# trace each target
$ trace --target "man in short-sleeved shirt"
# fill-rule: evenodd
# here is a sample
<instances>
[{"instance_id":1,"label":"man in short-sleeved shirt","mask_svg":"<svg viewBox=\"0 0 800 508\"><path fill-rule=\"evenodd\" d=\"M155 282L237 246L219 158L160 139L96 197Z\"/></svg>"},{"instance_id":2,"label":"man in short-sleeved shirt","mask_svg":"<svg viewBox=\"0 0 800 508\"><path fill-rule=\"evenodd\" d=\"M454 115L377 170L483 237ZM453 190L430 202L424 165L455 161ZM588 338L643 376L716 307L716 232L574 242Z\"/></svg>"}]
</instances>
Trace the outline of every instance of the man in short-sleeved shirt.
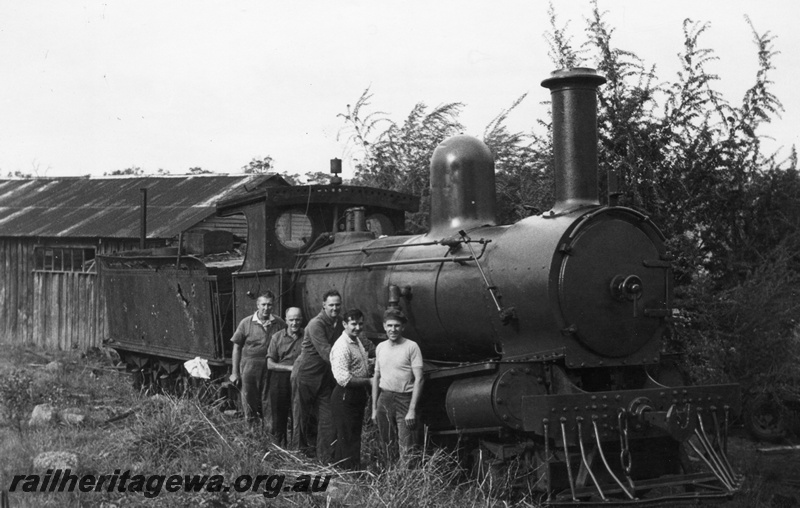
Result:
<instances>
[{"instance_id":1,"label":"man in short-sleeved shirt","mask_svg":"<svg viewBox=\"0 0 800 508\"><path fill-rule=\"evenodd\" d=\"M377 346L376 353L375 373L372 380L372 418L378 426L380 437L390 459L399 455L405 458L418 444L418 418L416 413L423 386L423 361L421 351L416 343L402 336L406 318L400 310L388 309L384 314L384 328L388 339Z\"/></svg>"},{"instance_id":2,"label":"man in short-sleeved shirt","mask_svg":"<svg viewBox=\"0 0 800 508\"><path fill-rule=\"evenodd\" d=\"M369 355L375 349L371 342L363 337L364 315L359 309L353 309L346 312L343 317L344 331L331 348L330 356L331 368L337 383L332 392L331 401L331 408L336 430L336 442L334 458L337 464L346 469L360 469L361 441L363 419L368 397L368 388L371 383Z\"/></svg>"},{"instance_id":3,"label":"man in short-sleeved shirt","mask_svg":"<svg viewBox=\"0 0 800 508\"><path fill-rule=\"evenodd\" d=\"M269 347L267 357L267 365L271 373L269 393L272 416L272 432L276 442L282 446L286 446L288 418L291 413L291 383L290 378L295 360L299 356L301 343L303 338L302 313L300 309L296 307L288 308L285 316L288 327L273 335Z\"/></svg>"},{"instance_id":4,"label":"man in short-sleeved shirt","mask_svg":"<svg viewBox=\"0 0 800 508\"><path fill-rule=\"evenodd\" d=\"M257 298L257 310L253 315L243 319L239 324L231 340L233 344L231 383L237 384L241 380L241 396L242 410L245 417L251 420L260 419L268 409L269 372L267 368L267 352L271 337L280 330L286 327L286 323L279 317L271 313L274 302L274 295L268 291Z\"/></svg>"}]
</instances>

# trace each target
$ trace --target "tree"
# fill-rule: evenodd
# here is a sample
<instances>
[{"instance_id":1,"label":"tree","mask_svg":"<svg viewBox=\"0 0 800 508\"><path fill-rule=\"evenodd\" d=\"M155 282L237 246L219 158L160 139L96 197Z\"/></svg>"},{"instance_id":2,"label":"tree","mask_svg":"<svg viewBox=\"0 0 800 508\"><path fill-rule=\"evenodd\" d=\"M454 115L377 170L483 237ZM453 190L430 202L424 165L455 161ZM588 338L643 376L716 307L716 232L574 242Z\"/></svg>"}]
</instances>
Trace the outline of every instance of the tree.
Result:
<instances>
[{"instance_id":1,"label":"tree","mask_svg":"<svg viewBox=\"0 0 800 508\"><path fill-rule=\"evenodd\" d=\"M106 172L102 174L105 176L113 176L136 175L141 175L145 174L141 167L135 166L131 166L121 170L115 170L111 172Z\"/></svg>"},{"instance_id":2,"label":"tree","mask_svg":"<svg viewBox=\"0 0 800 508\"><path fill-rule=\"evenodd\" d=\"M308 185L326 185L330 184L331 179L333 175L329 173L321 172L306 172L304 176L305 180Z\"/></svg>"},{"instance_id":3,"label":"tree","mask_svg":"<svg viewBox=\"0 0 800 508\"><path fill-rule=\"evenodd\" d=\"M20 170L17 170L13 172L9 171L7 175L10 178L31 179L36 177L33 173L25 173Z\"/></svg>"},{"instance_id":4,"label":"tree","mask_svg":"<svg viewBox=\"0 0 800 508\"><path fill-rule=\"evenodd\" d=\"M509 114L525 99L526 95L522 95L509 108L503 111L488 124L484 132L483 139L494 155L495 161L498 202L497 218L499 223L513 223L533 213L548 209L554 202L552 160L552 145L549 134L549 124L540 123L547 128L546 135L526 134L519 132L510 132L505 124Z\"/></svg>"},{"instance_id":5,"label":"tree","mask_svg":"<svg viewBox=\"0 0 800 508\"><path fill-rule=\"evenodd\" d=\"M254 158L246 165L241 168L245 174L265 174L271 172L273 168L274 161L271 156L267 156L262 158Z\"/></svg>"},{"instance_id":6,"label":"tree","mask_svg":"<svg viewBox=\"0 0 800 508\"><path fill-rule=\"evenodd\" d=\"M420 211L407 217L407 228L414 233L427 230L430 202L430 186L429 169L430 157L437 145L447 138L462 131L463 127L457 119L462 107L462 103L450 103L438 106L430 110L423 102L417 103L402 124L395 123L382 112L365 113L372 96L367 88L353 106L347 105L347 113L338 115L346 122L343 130L348 136L347 140L354 152L352 156L355 161L355 175L351 183L371 186L414 194L421 197Z\"/></svg>"}]
</instances>

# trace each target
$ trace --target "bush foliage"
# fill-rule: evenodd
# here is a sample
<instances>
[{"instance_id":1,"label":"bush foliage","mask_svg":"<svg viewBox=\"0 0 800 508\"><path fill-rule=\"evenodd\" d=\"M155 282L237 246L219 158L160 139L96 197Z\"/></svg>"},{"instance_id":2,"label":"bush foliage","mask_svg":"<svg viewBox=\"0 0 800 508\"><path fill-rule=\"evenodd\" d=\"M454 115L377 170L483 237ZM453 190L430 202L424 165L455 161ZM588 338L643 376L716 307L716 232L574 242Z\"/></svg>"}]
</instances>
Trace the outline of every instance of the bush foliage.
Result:
<instances>
[{"instance_id":1,"label":"bush foliage","mask_svg":"<svg viewBox=\"0 0 800 508\"><path fill-rule=\"evenodd\" d=\"M600 193L605 203L609 174L619 181L619 204L644 211L664 230L674 262L676 302L679 312L668 344L688 354L690 370L698 382L739 380L783 388L793 383L766 381L756 373L781 372L780 379L797 372L797 328L798 256L800 249L800 183L794 146L786 158L764 151L759 127L779 116L784 108L772 91L771 74L774 70L775 38L768 32L758 32L747 17L759 67L740 103L729 102L716 88L721 79L711 71L716 54L701 41L709 25L686 19L683 24L683 45L678 55L682 67L674 78L666 81L632 51L617 47L604 11L594 2L583 32L583 41L578 45L550 6L551 31L546 36L555 68L594 67L608 78L598 95ZM464 130L457 117L463 105L456 102L430 109L420 102L401 124L379 111L369 112L371 96L368 89L342 117L356 164L354 183L375 185L422 195L422 212L409 218L409 231L425 231L428 209L428 162L435 147L448 136ZM546 210L553 202L552 151L549 120L540 120L529 133L511 132L504 123L510 113L526 96L522 96L490 123L482 136L495 155L500 222L509 223L529 215L533 209Z\"/></svg>"}]
</instances>

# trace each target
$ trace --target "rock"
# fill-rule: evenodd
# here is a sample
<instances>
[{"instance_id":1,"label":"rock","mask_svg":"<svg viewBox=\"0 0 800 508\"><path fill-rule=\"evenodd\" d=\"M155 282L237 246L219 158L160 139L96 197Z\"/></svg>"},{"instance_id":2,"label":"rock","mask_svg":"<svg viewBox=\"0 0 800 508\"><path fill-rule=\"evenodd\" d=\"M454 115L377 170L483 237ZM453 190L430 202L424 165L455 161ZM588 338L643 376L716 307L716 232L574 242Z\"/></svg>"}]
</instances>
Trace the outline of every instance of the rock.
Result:
<instances>
[{"instance_id":1,"label":"rock","mask_svg":"<svg viewBox=\"0 0 800 508\"><path fill-rule=\"evenodd\" d=\"M43 368L48 372L59 372L64 369L64 364L58 361L53 361L49 363Z\"/></svg>"},{"instance_id":2,"label":"rock","mask_svg":"<svg viewBox=\"0 0 800 508\"><path fill-rule=\"evenodd\" d=\"M56 410L51 404L41 404L34 407L28 425L32 427L37 426L50 424L56 419Z\"/></svg>"},{"instance_id":3,"label":"rock","mask_svg":"<svg viewBox=\"0 0 800 508\"><path fill-rule=\"evenodd\" d=\"M71 452L57 451L52 451L48 452L43 452L39 454L34 458L33 465L34 469L40 471L45 471L48 469L59 469L63 470L70 469L74 474L78 469L79 463L77 455Z\"/></svg>"},{"instance_id":4,"label":"rock","mask_svg":"<svg viewBox=\"0 0 800 508\"><path fill-rule=\"evenodd\" d=\"M226 416L229 417L236 417L238 412L236 411L238 410L226 410L222 413Z\"/></svg>"},{"instance_id":5,"label":"rock","mask_svg":"<svg viewBox=\"0 0 800 508\"><path fill-rule=\"evenodd\" d=\"M62 412L60 416L61 421L68 425L81 425L86 421L86 416L80 413L75 410L69 411Z\"/></svg>"}]
</instances>

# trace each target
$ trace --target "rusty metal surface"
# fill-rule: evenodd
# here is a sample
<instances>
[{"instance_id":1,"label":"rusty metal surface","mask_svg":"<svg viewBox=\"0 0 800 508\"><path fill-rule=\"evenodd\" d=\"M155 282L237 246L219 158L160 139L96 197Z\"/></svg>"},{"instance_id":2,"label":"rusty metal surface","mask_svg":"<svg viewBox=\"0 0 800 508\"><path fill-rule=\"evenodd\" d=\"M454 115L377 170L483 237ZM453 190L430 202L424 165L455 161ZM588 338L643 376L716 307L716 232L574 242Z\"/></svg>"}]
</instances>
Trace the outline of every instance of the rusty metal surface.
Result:
<instances>
[{"instance_id":1,"label":"rusty metal surface","mask_svg":"<svg viewBox=\"0 0 800 508\"><path fill-rule=\"evenodd\" d=\"M56 237L139 238L140 189L148 188L147 238L168 238L216 213L217 201L247 194L263 194L263 187L286 184L281 177L275 175L203 176L181 177L87 178L65 178L18 180L0 180L0 237Z\"/></svg>"},{"instance_id":2,"label":"rusty metal surface","mask_svg":"<svg viewBox=\"0 0 800 508\"><path fill-rule=\"evenodd\" d=\"M200 260L186 256L182 258L180 271L174 268L175 258L119 257L102 257L98 259L104 295L107 306L109 328L107 333L111 347L174 358L190 359L199 356L211 360L224 360L221 342L217 329L219 316L215 316L213 296L216 291L216 277L210 277Z\"/></svg>"}]
</instances>

